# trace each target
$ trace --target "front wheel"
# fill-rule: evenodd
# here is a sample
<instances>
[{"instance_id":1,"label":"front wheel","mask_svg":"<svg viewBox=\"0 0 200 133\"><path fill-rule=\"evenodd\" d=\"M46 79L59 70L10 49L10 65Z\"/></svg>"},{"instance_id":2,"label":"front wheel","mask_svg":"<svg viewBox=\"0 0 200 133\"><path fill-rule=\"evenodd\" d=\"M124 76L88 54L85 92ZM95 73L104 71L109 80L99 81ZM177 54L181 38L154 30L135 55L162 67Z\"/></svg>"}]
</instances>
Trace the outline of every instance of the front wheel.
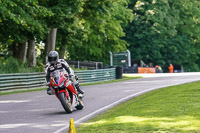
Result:
<instances>
[{"instance_id":1,"label":"front wheel","mask_svg":"<svg viewBox=\"0 0 200 133\"><path fill-rule=\"evenodd\" d=\"M61 103L64 109L67 113L72 113L73 109L72 110L72 105L70 100L68 100L66 94L63 92L59 94L60 100Z\"/></svg>"}]
</instances>

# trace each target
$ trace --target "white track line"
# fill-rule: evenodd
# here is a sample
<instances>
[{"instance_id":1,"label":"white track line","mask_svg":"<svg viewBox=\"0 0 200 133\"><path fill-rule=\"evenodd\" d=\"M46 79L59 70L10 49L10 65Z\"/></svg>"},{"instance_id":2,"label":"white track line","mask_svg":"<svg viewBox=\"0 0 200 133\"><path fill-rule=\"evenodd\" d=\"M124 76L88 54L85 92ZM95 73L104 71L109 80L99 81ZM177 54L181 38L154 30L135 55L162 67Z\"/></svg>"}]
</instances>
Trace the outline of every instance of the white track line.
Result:
<instances>
[{"instance_id":1,"label":"white track line","mask_svg":"<svg viewBox=\"0 0 200 133\"><path fill-rule=\"evenodd\" d=\"M85 116L74 122L76 126L78 126L87 120L88 120L101 113L104 111L109 109L117 105L119 105L119 104L131 99L134 97L138 96L147 92L161 88L163 88L176 85L183 84L185 83L174 83L176 84L166 85L165 85L157 87L144 90L130 95L126 97L122 98L119 100L108 105L93 112ZM68 129L69 127L69 123L67 123L66 126L65 126L62 128L52 133L61 133L63 131Z\"/></svg>"}]
</instances>

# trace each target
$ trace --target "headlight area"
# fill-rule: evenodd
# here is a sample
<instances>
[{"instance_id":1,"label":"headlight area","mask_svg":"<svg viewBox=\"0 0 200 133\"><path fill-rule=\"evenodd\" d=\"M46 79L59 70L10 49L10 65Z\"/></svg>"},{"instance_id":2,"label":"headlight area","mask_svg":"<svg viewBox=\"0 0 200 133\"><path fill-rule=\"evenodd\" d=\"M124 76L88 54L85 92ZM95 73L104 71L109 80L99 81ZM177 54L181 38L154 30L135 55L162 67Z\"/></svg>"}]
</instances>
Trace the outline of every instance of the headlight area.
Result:
<instances>
[{"instance_id":1,"label":"headlight area","mask_svg":"<svg viewBox=\"0 0 200 133\"><path fill-rule=\"evenodd\" d=\"M53 86L53 88L57 89L59 87L57 86Z\"/></svg>"},{"instance_id":2,"label":"headlight area","mask_svg":"<svg viewBox=\"0 0 200 133\"><path fill-rule=\"evenodd\" d=\"M71 81L68 81L66 85L67 88L71 83Z\"/></svg>"},{"instance_id":3,"label":"headlight area","mask_svg":"<svg viewBox=\"0 0 200 133\"><path fill-rule=\"evenodd\" d=\"M59 87L63 87L65 82L65 79L59 86Z\"/></svg>"}]
</instances>

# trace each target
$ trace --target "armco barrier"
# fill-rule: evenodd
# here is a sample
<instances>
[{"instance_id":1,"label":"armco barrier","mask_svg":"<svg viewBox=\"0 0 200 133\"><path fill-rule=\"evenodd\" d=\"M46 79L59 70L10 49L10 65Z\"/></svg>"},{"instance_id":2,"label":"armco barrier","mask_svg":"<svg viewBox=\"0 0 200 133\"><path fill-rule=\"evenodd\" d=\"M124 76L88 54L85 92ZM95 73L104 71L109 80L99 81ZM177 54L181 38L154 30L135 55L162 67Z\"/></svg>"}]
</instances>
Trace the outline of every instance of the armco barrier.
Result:
<instances>
[{"instance_id":1,"label":"armco barrier","mask_svg":"<svg viewBox=\"0 0 200 133\"><path fill-rule=\"evenodd\" d=\"M109 69L102 69L92 70L80 71L76 71L75 73L79 78L80 83L87 83L96 82L110 80L116 79L116 68L111 68Z\"/></svg>"},{"instance_id":2,"label":"armco barrier","mask_svg":"<svg viewBox=\"0 0 200 133\"><path fill-rule=\"evenodd\" d=\"M10 90L17 89L36 88L44 87L45 85L45 74L43 73L15 73L13 74L0 74L0 91Z\"/></svg>"},{"instance_id":3,"label":"armco barrier","mask_svg":"<svg viewBox=\"0 0 200 133\"><path fill-rule=\"evenodd\" d=\"M0 74L0 92L3 91L18 89L38 88L40 88L45 87L45 74L41 72L39 73L23 73L5 74ZM101 69L93 70L79 71L75 71L76 74L79 78L80 83L87 83L103 81L116 79L116 69L114 68L110 68L112 69Z\"/></svg>"}]
</instances>

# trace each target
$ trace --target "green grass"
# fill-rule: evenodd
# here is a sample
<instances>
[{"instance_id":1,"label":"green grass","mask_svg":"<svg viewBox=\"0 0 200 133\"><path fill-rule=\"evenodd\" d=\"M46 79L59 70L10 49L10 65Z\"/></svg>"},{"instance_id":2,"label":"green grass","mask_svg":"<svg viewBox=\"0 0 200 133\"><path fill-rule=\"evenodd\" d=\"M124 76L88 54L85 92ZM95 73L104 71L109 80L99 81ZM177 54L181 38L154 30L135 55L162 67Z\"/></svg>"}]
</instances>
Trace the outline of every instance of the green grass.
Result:
<instances>
[{"instance_id":1,"label":"green grass","mask_svg":"<svg viewBox=\"0 0 200 133\"><path fill-rule=\"evenodd\" d=\"M30 92L37 91L46 90L46 88L39 88L37 89L33 89L21 90L17 90L5 92L0 92L0 96L3 95L13 94L17 93L21 93Z\"/></svg>"},{"instance_id":2,"label":"green grass","mask_svg":"<svg viewBox=\"0 0 200 133\"><path fill-rule=\"evenodd\" d=\"M169 87L153 91L142 95L132 99L123 104L111 109L104 113L92 119L86 123L82 124L81 126L76 129L78 133L131 133L139 132L143 133L150 132L156 133L154 132L189 132L193 133L200 132L200 82L195 82L193 83L176 86Z\"/></svg>"},{"instance_id":3,"label":"green grass","mask_svg":"<svg viewBox=\"0 0 200 133\"><path fill-rule=\"evenodd\" d=\"M117 82L128 80L139 78L142 78L138 76L139 77L127 77L125 76L121 79L119 79L106 81L93 83L89 83L81 84L81 86L95 85L99 84L103 84ZM21 90L17 90L6 92L0 92L0 96L3 95L13 94L18 93L31 92L36 91L47 90L44 88L41 88L37 89L33 89Z\"/></svg>"}]
</instances>

